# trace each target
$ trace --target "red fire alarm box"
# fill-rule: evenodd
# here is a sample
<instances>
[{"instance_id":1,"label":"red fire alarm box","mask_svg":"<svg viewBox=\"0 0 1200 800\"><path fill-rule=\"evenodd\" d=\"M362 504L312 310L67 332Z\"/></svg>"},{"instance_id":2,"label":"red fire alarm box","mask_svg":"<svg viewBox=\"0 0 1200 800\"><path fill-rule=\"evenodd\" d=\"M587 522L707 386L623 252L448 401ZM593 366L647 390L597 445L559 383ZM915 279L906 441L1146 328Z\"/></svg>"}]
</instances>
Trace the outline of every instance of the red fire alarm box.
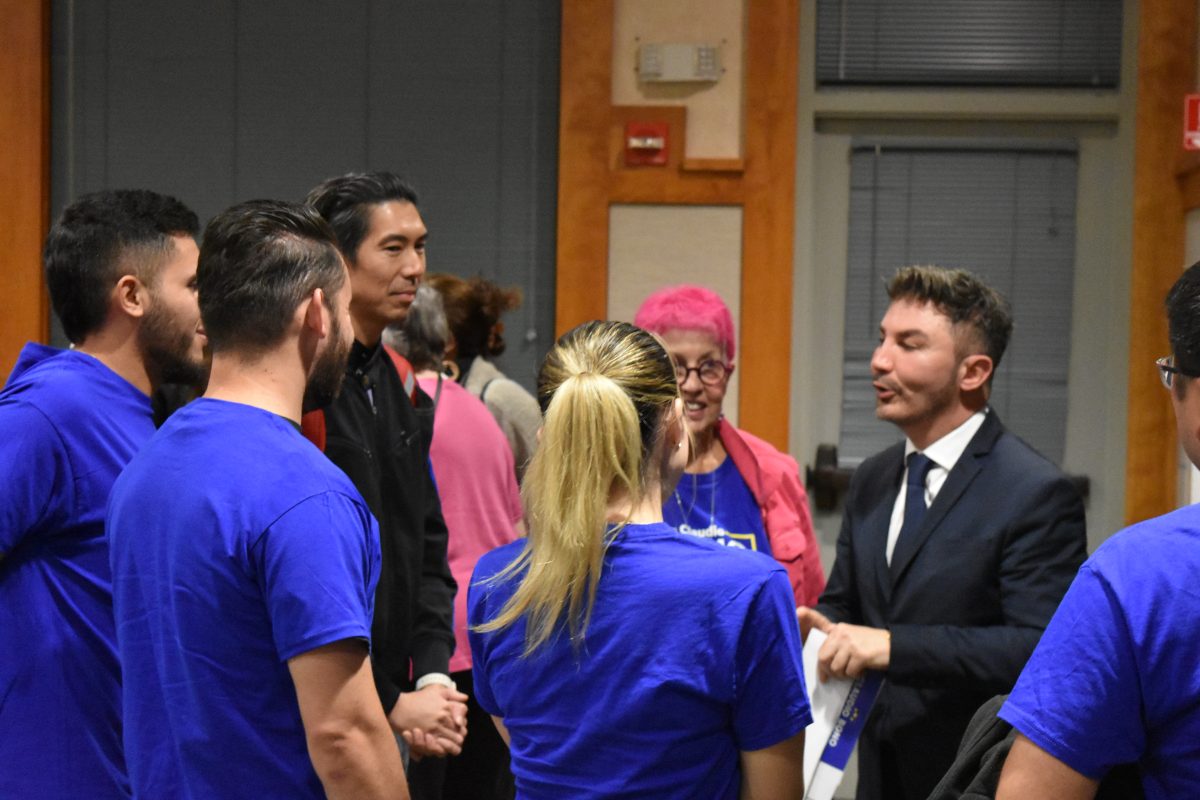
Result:
<instances>
[{"instance_id":1,"label":"red fire alarm box","mask_svg":"<svg viewBox=\"0 0 1200 800\"><path fill-rule=\"evenodd\" d=\"M625 127L625 166L662 166L668 163L668 144L669 124L665 122L628 122Z\"/></svg>"},{"instance_id":2,"label":"red fire alarm box","mask_svg":"<svg viewBox=\"0 0 1200 800\"><path fill-rule=\"evenodd\" d=\"M1185 97L1184 149L1189 150L1200 150L1200 94L1190 94Z\"/></svg>"}]
</instances>

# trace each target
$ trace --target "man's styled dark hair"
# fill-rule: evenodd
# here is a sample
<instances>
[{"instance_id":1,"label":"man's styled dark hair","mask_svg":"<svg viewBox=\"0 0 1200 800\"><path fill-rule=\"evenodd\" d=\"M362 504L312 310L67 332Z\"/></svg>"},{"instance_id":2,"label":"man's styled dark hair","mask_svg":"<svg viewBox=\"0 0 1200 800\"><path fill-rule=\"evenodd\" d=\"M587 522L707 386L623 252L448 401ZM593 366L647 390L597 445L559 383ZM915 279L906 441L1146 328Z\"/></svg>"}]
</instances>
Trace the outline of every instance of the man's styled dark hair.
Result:
<instances>
[{"instance_id":1,"label":"man's styled dark hair","mask_svg":"<svg viewBox=\"0 0 1200 800\"><path fill-rule=\"evenodd\" d=\"M280 342L297 307L314 289L321 288L331 309L331 297L344 286L345 275L333 230L310 206L281 201L257 200L238 204L217 215L207 224L200 250L197 278L199 307L211 349L214 353L234 348L252 355Z\"/></svg>"},{"instance_id":2,"label":"man's styled dark hair","mask_svg":"<svg viewBox=\"0 0 1200 800\"><path fill-rule=\"evenodd\" d=\"M1169 339L1176 366L1184 376L1200 376L1200 261L1187 269L1171 288L1165 302L1168 321ZM1175 386L1182 386L1184 381L1176 381Z\"/></svg>"},{"instance_id":3,"label":"man's styled dark hair","mask_svg":"<svg viewBox=\"0 0 1200 800\"><path fill-rule=\"evenodd\" d=\"M108 312L109 292L122 275L131 274L150 285L157 279L159 268L174 249L173 236L197 236L199 224L196 214L176 198L145 190L109 190L87 194L65 208L47 236L43 253L44 268L51 302L69 340L76 344L103 326Z\"/></svg>"},{"instance_id":4,"label":"man's styled dark hair","mask_svg":"<svg viewBox=\"0 0 1200 800\"><path fill-rule=\"evenodd\" d=\"M1006 349L1013 327L1011 308L1006 298L968 271L927 266L911 266L898 269L887 285L888 296L892 301L903 300L932 304L956 326L968 326L982 351L992 359L994 374Z\"/></svg>"},{"instance_id":5,"label":"man's styled dark hair","mask_svg":"<svg viewBox=\"0 0 1200 800\"><path fill-rule=\"evenodd\" d=\"M334 230L341 250L349 263L353 261L369 227L371 210L376 205L391 201L406 202L418 207L417 196L413 188L401 178L390 172L350 173L324 181L308 193L305 202L315 208Z\"/></svg>"}]
</instances>

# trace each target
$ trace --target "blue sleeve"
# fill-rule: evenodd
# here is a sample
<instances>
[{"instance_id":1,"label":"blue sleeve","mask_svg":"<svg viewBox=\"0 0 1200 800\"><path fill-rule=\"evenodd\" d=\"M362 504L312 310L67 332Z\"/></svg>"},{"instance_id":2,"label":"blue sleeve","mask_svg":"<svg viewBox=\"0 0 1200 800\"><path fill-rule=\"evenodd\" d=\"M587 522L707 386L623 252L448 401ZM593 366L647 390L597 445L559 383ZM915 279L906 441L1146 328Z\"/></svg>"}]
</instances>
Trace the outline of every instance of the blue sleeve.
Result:
<instances>
[{"instance_id":1,"label":"blue sleeve","mask_svg":"<svg viewBox=\"0 0 1200 800\"><path fill-rule=\"evenodd\" d=\"M369 642L375 587L378 579L380 558L377 525L365 507L339 492L326 492L299 503L274 521L255 545L257 570L272 625L272 633L279 658L284 660L345 638L359 638Z\"/></svg>"},{"instance_id":2,"label":"blue sleeve","mask_svg":"<svg viewBox=\"0 0 1200 800\"><path fill-rule=\"evenodd\" d=\"M65 512L73 503L73 490L67 453L57 431L40 411L24 403L8 403L0 406L0 458L0 489L3 493L0 503L0 554L13 551L26 535L35 530L52 528L59 519L65 522L67 516Z\"/></svg>"},{"instance_id":3,"label":"blue sleeve","mask_svg":"<svg viewBox=\"0 0 1200 800\"><path fill-rule=\"evenodd\" d=\"M999 715L1043 750L1084 775L1099 780L1113 765L1137 760L1146 744L1142 720L1143 697L1131 639L1124 614L1110 585L1087 564L1079 572Z\"/></svg>"},{"instance_id":4,"label":"blue sleeve","mask_svg":"<svg viewBox=\"0 0 1200 800\"><path fill-rule=\"evenodd\" d=\"M791 587L784 570L775 570L761 587L751 603L738 641L735 666L733 725L738 749L742 751L759 750L776 744L802 731L812 720L803 674L800 638Z\"/></svg>"},{"instance_id":5,"label":"blue sleeve","mask_svg":"<svg viewBox=\"0 0 1200 800\"><path fill-rule=\"evenodd\" d=\"M477 581L484 580L488 576L479 574L482 561L477 567L468 587L468 638L473 661L472 668L472 681L475 698L481 708L491 715L499 717L503 716L497 705L489 683L488 639L496 633L479 633L472 629L488 619L486 598L490 587L477 585Z\"/></svg>"}]
</instances>

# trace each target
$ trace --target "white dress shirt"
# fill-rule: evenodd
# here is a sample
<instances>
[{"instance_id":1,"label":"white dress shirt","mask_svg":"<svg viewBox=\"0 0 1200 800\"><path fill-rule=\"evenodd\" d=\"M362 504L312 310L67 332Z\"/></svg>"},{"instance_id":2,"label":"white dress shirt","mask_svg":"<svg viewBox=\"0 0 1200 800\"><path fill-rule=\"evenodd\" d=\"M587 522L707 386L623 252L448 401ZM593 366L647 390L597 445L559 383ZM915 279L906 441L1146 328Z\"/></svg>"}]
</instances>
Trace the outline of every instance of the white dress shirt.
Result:
<instances>
[{"instance_id":1,"label":"white dress shirt","mask_svg":"<svg viewBox=\"0 0 1200 800\"><path fill-rule=\"evenodd\" d=\"M923 452L918 450L911 440L906 439L904 459L906 465L891 515L886 548L886 557L889 567L903 522L905 509L908 456L915 452L921 452L933 462L925 480L925 503L927 508L931 505L942 487L948 475L963 453L967 445L979 430L989 409L985 407L972 415L959 426L930 445Z\"/></svg>"}]
</instances>

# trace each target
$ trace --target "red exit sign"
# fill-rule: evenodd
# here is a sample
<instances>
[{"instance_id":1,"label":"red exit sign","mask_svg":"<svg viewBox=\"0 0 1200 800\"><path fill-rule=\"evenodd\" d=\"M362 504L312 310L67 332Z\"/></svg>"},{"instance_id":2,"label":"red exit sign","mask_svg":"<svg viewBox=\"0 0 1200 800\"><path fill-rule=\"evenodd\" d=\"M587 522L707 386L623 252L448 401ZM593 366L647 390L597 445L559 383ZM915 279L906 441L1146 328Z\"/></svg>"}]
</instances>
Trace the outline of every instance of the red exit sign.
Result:
<instances>
[{"instance_id":1,"label":"red exit sign","mask_svg":"<svg viewBox=\"0 0 1200 800\"><path fill-rule=\"evenodd\" d=\"M1190 94L1185 97L1184 139L1183 145L1186 150L1200 150L1200 94Z\"/></svg>"}]
</instances>

